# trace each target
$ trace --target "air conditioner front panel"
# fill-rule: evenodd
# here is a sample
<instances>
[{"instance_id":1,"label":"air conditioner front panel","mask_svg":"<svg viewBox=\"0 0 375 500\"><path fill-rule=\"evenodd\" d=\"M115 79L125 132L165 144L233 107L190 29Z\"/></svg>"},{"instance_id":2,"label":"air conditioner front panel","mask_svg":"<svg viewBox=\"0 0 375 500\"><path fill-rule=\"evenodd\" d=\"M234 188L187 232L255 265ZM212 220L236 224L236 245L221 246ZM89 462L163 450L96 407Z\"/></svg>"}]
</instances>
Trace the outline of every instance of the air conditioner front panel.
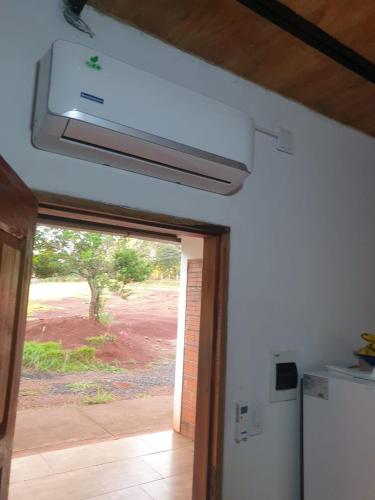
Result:
<instances>
[{"instance_id":1,"label":"air conditioner front panel","mask_svg":"<svg viewBox=\"0 0 375 500\"><path fill-rule=\"evenodd\" d=\"M171 82L83 46L59 40L52 45L52 58L50 92L48 106L51 112L59 115L73 109L80 112L119 124L125 124L132 128L204 151L214 152L219 156L233 159L247 165L252 147L251 120L246 114L229 106ZM88 67L85 62L97 54L101 69L96 71ZM92 96L93 100L81 96Z\"/></svg>"},{"instance_id":2,"label":"air conditioner front panel","mask_svg":"<svg viewBox=\"0 0 375 500\"><path fill-rule=\"evenodd\" d=\"M226 194L236 191L251 171L253 151L253 122L247 115L224 104L150 74L88 48L70 42L56 41L40 63L39 76L33 130L33 144L42 149L153 176L210 191ZM100 70L92 69L87 63L95 54L100 62Z\"/></svg>"}]
</instances>

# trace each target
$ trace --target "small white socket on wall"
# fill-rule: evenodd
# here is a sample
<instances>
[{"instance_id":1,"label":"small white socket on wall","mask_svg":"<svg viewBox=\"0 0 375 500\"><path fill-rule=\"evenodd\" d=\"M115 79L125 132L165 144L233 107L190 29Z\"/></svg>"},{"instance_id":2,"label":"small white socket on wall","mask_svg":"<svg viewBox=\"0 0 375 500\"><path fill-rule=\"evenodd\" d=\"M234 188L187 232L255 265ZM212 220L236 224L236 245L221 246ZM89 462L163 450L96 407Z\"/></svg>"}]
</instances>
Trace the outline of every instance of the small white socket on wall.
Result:
<instances>
[{"instance_id":1,"label":"small white socket on wall","mask_svg":"<svg viewBox=\"0 0 375 500\"><path fill-rule=\"evenodd\" d=\"M276 149L285 153L289 154L293 154L293 134L290 130L280 127L277 130L277 140Z\"/></svg>"},{"instance_id":2,"label":"small white socket on wall","mask_svg":"<svg viewBox=\"0 0 375 500\"><path fill-rule=\"evenodd\" d=\"M296 350L282 350L278 351L271 351L271 361L270 384L270 402L277 402L295 400L297 397L297 393L299 382L297 363L298 354Z\"/></svg>"}]
</instances>

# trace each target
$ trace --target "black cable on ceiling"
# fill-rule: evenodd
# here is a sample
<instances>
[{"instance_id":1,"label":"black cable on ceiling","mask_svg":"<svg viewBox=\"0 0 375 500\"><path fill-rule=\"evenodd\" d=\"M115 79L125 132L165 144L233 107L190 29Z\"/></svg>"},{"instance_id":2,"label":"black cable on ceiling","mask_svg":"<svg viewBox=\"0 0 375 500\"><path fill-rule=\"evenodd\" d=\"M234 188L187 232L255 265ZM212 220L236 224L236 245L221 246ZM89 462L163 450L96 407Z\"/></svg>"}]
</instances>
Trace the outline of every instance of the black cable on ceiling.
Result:
<instances>
[{"instance_id":1,"label":"black cable on ceiling","mask_svg":"<svg viewBox=\"0 0 375 500\"><path fill-rule=\"evenodd\" d=\"M375 83L375 65L370 61L349 47L340 42L329 34L298 14L278 0L237 0L242 4L256 13L307 44L358 75L372 83Z\"/></svg>"},{"instance_id":2,"label":"black cable on ceiling","mask_svg":"<svg viewBox=\"0 0 375 500\"><path fill-rule=\"evenodd\" d=\"M64 0L64 7L63 12L65 20L74 27L82 32L86 33L91 37L95 36L90 27L87 24L80 16L81 13L88 0Z\"/></svg>"},{"instance_id":3,"label":"black cable on ceiling","mask_svg":"<svg viewBox=\"0 0 375 500\"><path fill-rule=\"evenodd\" d=\"M80 15L85 5L87 4L87 0L68 0L68 2L67 2L70 8L76 15Z\"/></svg>"}]
</instances>

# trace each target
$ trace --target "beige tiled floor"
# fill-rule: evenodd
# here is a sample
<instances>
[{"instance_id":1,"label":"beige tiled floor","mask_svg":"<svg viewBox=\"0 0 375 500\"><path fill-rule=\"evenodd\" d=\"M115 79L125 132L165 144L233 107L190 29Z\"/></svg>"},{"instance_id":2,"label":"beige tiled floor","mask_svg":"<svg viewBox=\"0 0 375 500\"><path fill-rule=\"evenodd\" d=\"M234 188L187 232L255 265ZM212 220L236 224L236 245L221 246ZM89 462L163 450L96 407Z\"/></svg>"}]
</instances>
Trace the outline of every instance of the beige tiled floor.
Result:
<instances>
[{"instance_id":1,"label":"beige tiled floor","mask_svg":"<svg viewBox=\"0 0 375 500\"><path fill-rule=\"evenodd\" d=\"M37 454L13 459L12 464L11 484L9 500L145 500L191 500L193 449L193 442L171 431L156 433L106 441L88 445Z\"/></svg>"}]
</instances>

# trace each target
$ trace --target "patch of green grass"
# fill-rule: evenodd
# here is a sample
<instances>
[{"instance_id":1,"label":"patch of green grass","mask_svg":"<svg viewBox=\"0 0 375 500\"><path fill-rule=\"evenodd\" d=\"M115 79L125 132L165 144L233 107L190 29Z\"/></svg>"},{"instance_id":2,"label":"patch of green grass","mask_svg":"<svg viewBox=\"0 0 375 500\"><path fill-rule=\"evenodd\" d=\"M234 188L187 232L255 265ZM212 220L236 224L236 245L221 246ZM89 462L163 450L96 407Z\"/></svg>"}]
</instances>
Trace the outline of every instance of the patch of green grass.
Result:
<instances>
[{"instance_id":1,"label":"patch of green grass","mask_svg":"<svg viewBox=\"0 0 375 500\"><path fill-rule=\"evenodd\" d=\"M36 302L31 302L31 300L28 304L27 315L28 317L32 317L35 313L41 311L45 311L49 310L54 309L54 307L42 303Z\"/></svg>"},{"instance_id":2,"label":"patch of green grass","mask_svg":"<svg viewBox=\"0 0 375 500\"><path fill-rule=\"evenodd\" d=\"M72 390L72 392L78 393L83 392L83 393L101 388L101 386L102 385L91 382L74 382L76 383L72 383L68 384L68 388Z\"/></svg>"},{"instance_id":3,"label":"patch of green grass","mask_svg":"<svg viewBox=\"0 0 375 500\"><path fill-rule=\"evenodd\" d=\"M179 280L148 280L148 281L137 283L132 283L128 285L128 289L131 294L142 294L153 290L157 291L158 290L179 290Z\"/></svg>"},{"instance_id":4,"label":"patch of green grass","mask_svg":"<svg viewBox=\"0 0 375 500\"><path fill-rule=\"evenodd\" d=\"M137 361L135 359L131 358L125 361L127 365L136 365L137 363Z\"/></svg>"},{"instance_id":5,"label":"patch of green grass","mask_svg":"<svg viewBox=\"0 0 375 500\"><path fill-rule=\"evenodd\" d=\"M113 314L110 312L101 311L100 313L99 311L99 320L100 322L103 326L108 327L112 324L113 320Z\"/></svg>"},{"instance_id":6,"label":"patch of green grass","mask_svg":"<svg viewBox=\"0 0 375 500\"><path fill-rule=\"evenodd\" d=\"M95 394L86 396L82 399L82 402L87 405L102 404L108 403L115 400L116 398L113 394L107 391L102 388L98 388Z\"/></svg>"},{"instance_id":7,"label":"patch of green grass","mask_svg":"<svg viewBox=\"0 0 375 500\"><path fill-rule=\"evenodd\" d=\"M159 358L152 361L147 364L147 368L156 368L169 365L171 363L171 359L167 358Z\"/></svg>"},{"instance_id":8,"label":"patch of green grass","mask_svg":"<svg viewBox=\"0 0 375 500\"><path fill-rule=\"evenodd\" d=\"M25 389L20 389L19 394L20 397L27 396L37 396L43 394L43 389L31 389L23 388Z\"/></svg>"},{"instance_id":9,"label":"patch of green grass","mask_svg":"<svg viewBox=\"0 0 375 500\"><path fill-rule=\"evenodd\" d=\"M148 398L152 396L149 393L145 392L140 392L135 394L135 398L141 399L144 398Z\"/></svg>"},{"instance_id":10,"label":"patch of green grass","mask_svg":"<svg viewBox=\"0 0 375 500\"><path fill-rule=\"evenodd\" d=\"M117 337L108 333L102 335L89 337L86 338L87 343L88 343L93 346L100 346L108 342L113 342L117 340Z\"/></svg>"},{"instance_id":11,"label":"patch of green grass","mask_svg":"<svg viewBox=\"0 0 375 500\"><path fill-rule=\"evenodd\" d=\"M44 278L39 278L35 279L36 284L37 283L46 283L53 282L51 283L68 282L82 282L82 277L77 274L69 274L71 275L61 276L55 276Z\"/></svg>"},{"instance_id":12,"label":"patch of green grass","mask_svg":"<svg viewBox=\"0 0 375 500\"><path fill-rule=\"evenodd\" d=\"M42 372L50 371L61 373L72 372L95 371L103 371L118 372L122 370L116 366L101 362L96 357L96 349L93 347L84 346L74 349L63 349L60 342L44 342L26 341L24 345L23 362L23 367Z\"/></svg>"}]
</instances>

